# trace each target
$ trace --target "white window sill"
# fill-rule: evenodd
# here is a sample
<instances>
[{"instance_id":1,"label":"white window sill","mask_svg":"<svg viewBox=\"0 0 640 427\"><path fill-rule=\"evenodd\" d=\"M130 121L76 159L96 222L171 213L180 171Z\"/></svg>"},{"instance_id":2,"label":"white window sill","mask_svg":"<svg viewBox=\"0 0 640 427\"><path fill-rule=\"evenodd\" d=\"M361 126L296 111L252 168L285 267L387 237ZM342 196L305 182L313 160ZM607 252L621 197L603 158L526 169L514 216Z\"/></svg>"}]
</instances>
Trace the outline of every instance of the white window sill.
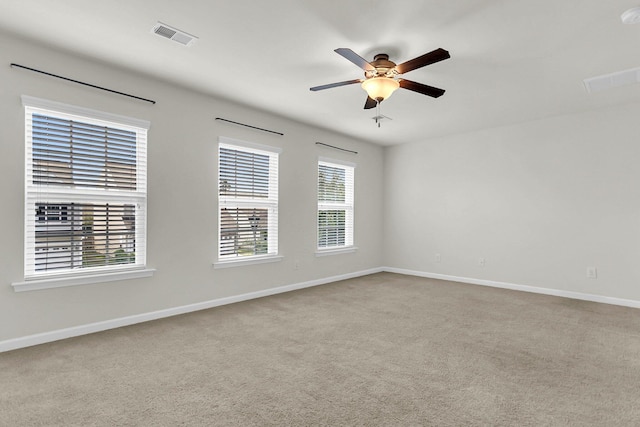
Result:
<instances>
[{"instance_id":1,"label":"white window sill","mask_svg":"<svg viewBox=\"0 0 640 427\"><path fill-rule=\"evenodd\" d=\"M71 286L91 284L108 282L140 278L151 277L156 270L154 269L144 268L109 272L103 272L96 274L67 275L67 276L28 279L23 282L12 283L15 292L38 290Z\"/></svg>"},{"instance_id":2,"label":"white window sill","mask_svg":"<svg viewBox=\"0 0 640 427\"><path fill-rule=\"evenodd\" d=\"M347 247L338 248L322 249L318 249L315 253L316 257L335 255L348 253L352 253L356 252L358 248L354 246L351 246Z\"/></svg>"},{"instance_id":3,"label":"white window sill","mask_svg":"<svg viewBox=\"0 0 640 427\"><path fill-rule=\"evenodd\" d=\"M246 259L233 259L220 261L213 263L214 269L245 266L248 265L268 263L279 262L283 260L283 256L266 256L262 257L253 257Z\"/></svg>"}]
</instances>

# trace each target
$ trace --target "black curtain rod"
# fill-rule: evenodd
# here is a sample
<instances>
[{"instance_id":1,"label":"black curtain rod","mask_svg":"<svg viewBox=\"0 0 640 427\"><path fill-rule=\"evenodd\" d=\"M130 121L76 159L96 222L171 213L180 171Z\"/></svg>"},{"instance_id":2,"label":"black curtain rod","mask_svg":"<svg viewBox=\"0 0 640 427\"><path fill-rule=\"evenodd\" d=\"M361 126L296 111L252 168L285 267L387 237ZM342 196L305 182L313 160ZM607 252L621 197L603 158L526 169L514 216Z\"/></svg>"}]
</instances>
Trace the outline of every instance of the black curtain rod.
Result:
<instances>
[{"instance_id":1,"label":"black curtain rod","mask_svg":"<svg viewBox=\"0 0 640 427\"><path fill-rule=\"evenodd\" d=\"M320 142L316 142L315 144L317 145L321 145L336 149L343 151L348 152L355 154L358 154L358 152L356 151L346 149L338 147L324 143Z\"/></svg>"},{"instance_id":2,"label":"black curtain rod","mask_svg":"<svg viewBox=\"0 0 640 427\"><path fill-rule=\"evenodd\" d=\"M16 67L39 73L53 77L87 86L98 89L117 94L129 97L151 103L155 105L156 102L152 100L136 96L125 93L102 87L95 85L72 79L54 74L28 67L13 63L10 63L11 67Z\"/></svg>"},{"instance_id":3,"label":"black curtain rod","mask_svg":"<svg viewBox=\"0 0 640 427\"><path fill-rule=\"evenodd\" d=\"M276 134L281 136L285 135L282 133L266 129L245 124L237 122L222 118L216 116L215 120L218 120L250 128L270 133Z\"/></svg>"}]
</instances>

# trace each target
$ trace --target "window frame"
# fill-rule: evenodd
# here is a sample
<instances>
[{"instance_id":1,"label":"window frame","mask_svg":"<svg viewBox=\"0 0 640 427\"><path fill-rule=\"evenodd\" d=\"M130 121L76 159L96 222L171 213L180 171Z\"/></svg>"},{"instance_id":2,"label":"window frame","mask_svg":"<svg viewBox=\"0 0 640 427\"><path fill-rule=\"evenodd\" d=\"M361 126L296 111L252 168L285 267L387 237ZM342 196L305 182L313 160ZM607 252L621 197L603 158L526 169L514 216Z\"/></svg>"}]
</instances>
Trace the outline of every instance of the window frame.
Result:
<instances>
[{"instance_id":1,"label":"window frame","mask_svg":"<svg viewBox=\"0 0 640 427\"><path fill-rule=\"evenodd\" d=\"M279 199L279 156L282 152L282 148L221 136L219 136L216 153L217 157L216 190L218 204L217 209L217 233L216 260L213 264L215 268L223 268L282 261L283 257L279 253L279 233L278 229ZM269 157L268 194L267 198L237 197L221 195L221 148L252 154L264 155ZM225 255L222 254L222 209L268 209L269 213L267 223L267 254L241 255L237 253Z\"/></svg>"},{"instance_id":2,"label":"window frame","mask_svg":"<svg viewBox=\"0 0 640 427\"><path fill-rule=\"evenodd\" d=\"M323 256L354 252L358 249L355 245L355 175L356 164L355 163L323 157L319 157L317 163L317 170L316 183L317 193L316 197L317 201L316 220L316 256ZM321 232L320 213L323 211L343 211L345 216L344 245L320 246L320 236ZM335 168L344 170L345 178L345 198L344 202L334 201L326 201L320 200L320 170L321 166Z\"/></svg>"},{"instance_id":3,"label":"window frame","mask_svg":"<svg viewBox=\"0 0 640 427\"><path fill-rule=\"evenodd\" d=\"M146 268L147 234L146 230L147 210L147 182L146 171L147 135L150 125L149 121L137 119L91 109L23 95L22 102L24 109L25 131L24 142L25 146L24 221L24 282L11 283L16 291L40 289L152 276L154 270ZM80 124L95 125L135 132L136 143L135 152L135 189L126 190L114 188L91 186L82 187L73 183L34 183L34 140L31 130L34 113L64 120L72 120ZM47 208L56 207L68 207L76 203L85 203L97 206L111 204L124 206L132 204L135 210L135 235L134 240L135 261L131 263L117 263L101 266L79 266L49 270L38 271L36 265L37 240L35 234L39 224L44 218L53 220ZM74 213L60 209L59 221L74 222L70 218ZM34 215L38 205L43 209L44 216ZM111 224L107 216L104 224ZM69 257L77 256L70 252Z\"/></svg>"}]
</instances>

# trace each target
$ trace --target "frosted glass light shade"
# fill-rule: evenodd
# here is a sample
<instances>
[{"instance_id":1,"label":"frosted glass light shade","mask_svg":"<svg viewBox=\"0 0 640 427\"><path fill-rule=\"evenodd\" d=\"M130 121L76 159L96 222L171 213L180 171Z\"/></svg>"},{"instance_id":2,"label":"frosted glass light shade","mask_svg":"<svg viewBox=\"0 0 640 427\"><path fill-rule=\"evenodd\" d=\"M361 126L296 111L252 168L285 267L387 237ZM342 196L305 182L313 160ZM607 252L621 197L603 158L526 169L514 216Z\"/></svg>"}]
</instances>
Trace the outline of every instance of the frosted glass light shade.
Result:
<instances>
[{"instance_id":1,"label":"frosted glass light shade","mask_svg":"<svg viewBox=\"0 0 640 427\"><path fill-rule=\"evenodd\" d=\"M388 98L393 92L399 88L399 83L398 81L388 77L372 77L362 82L361 86L367 93L369 97L375 100L381 101Z\"/></svg>"}]
</instances>

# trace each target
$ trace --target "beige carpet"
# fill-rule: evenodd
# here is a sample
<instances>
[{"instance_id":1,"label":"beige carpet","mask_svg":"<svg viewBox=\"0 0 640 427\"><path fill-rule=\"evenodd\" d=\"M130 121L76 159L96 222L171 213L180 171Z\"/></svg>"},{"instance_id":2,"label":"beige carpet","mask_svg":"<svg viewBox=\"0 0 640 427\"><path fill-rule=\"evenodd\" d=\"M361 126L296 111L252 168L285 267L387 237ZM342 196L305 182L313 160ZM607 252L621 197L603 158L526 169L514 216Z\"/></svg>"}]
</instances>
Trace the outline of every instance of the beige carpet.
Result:
<instances>
[{"instance_id":1,"label":"beige carpet","mask_svg":"<svg viewBox=\"0 0 640 427\"><path fill-rule=\"evenodd\" d=\"M356 279L0 354L0 426L9 426L415 426L455 426L478 425L521 426L636 426L640 425L640 310L462 284L383 273Z\"/></svg>"}]
</instances>

